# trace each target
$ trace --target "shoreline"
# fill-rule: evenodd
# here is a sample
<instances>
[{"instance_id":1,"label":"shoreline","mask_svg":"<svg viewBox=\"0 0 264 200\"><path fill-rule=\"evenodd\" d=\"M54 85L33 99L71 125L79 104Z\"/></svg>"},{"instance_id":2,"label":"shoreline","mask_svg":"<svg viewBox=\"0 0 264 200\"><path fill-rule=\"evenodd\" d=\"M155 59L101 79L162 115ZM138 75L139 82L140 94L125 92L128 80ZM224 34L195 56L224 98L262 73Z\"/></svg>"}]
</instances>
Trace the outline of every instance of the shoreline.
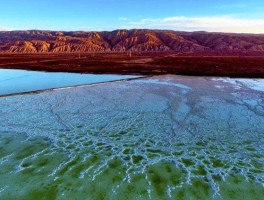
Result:
<instances>
[{"instance_id":1,"label":"shoreline","mask_svg":"<svg viewBox=\"0 0 264 200\"><path fill-rule=\"evenodd\" d=\"M113 83L126 82L128 81L142 79L151 77L153 76L140 76L142 77L128 78L118 80L114 80L110 81L101 82L86 84L77 85L69 86L60 87L56 88L52 88L39 90L25 92L21 92L9 94L0 95L0 98L3 98L15 96L27 95L34 94L40 94L40 93L56 91L60 90L64 90L76 88L89 87L100 85L108 84L109 83Z\"/></svg>"}]
</instances>

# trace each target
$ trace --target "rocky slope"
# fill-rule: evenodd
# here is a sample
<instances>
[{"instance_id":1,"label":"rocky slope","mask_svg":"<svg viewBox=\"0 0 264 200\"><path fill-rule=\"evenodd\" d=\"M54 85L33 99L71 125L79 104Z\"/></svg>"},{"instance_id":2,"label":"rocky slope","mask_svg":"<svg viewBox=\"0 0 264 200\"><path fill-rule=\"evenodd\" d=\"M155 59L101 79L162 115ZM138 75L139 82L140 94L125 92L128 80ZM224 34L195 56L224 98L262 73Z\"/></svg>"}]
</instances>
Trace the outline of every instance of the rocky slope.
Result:
<instances>
[{"instance_id":1,"label":"rocky slope","mask_svg":"<svg viewBox=\"0 0 264 200\"><path fill-rule=\"evenodd\" d=\"M215 33L201 32L181 32L161 30L117 30L109 32L66 32L46 31L32 30L30 31L4 31L0 32L0 52L5 53L35 53L48 52L52 53L81 52L101 52L140 51L144 52L151 51L195 52L264 52L264 35L244 34Z\"/></svg>"}]
</instances>

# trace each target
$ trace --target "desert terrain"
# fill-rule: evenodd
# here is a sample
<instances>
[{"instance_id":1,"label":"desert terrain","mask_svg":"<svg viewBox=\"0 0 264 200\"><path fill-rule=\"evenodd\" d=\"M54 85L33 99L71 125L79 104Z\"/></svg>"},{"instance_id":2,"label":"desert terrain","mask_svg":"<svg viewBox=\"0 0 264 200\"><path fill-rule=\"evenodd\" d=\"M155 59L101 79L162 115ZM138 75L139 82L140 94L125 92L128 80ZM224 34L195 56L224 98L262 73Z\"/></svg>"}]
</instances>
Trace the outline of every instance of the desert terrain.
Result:
<instances>
[{"instance_id":1,"label":"desert terrain","mask_svg":"<svg viewBox=\"0 0 264 200\"><path fill-rule=\"evenodd\" d=\"M253 77L264 77L264 35L258 34L242 34L220 33L198 32L183 32L160 30L118 30L107 32L71 32L39 31L35 30L27 31L0 31L0 68L25 69L34 70L87 73L143 74L146 75L173 74L207 76Z\"/></svg>"},{"instance_id":2,"label":"desert terrain","mask_svg":"<svg viewBox=\"0 0 264 200\"><path fill-rule=\"evenodd\" d=\"M127 74L154 75L165 74L174 74L196 76L218 76L241 77L252 77L259 78L264 77L264 57L251 55L242 56L238 55L206 55L202 54L198 55L186 54L181 55L163 52L151 53L132 53L131 58L129 52L125 52L121 53L33 53L35 54L30 53L10 54L11 53L0 54L0 68L19 69L25 69L38 71L61 72L68 72L103 74L101 73Z\"/></svg>"}]
</instances>

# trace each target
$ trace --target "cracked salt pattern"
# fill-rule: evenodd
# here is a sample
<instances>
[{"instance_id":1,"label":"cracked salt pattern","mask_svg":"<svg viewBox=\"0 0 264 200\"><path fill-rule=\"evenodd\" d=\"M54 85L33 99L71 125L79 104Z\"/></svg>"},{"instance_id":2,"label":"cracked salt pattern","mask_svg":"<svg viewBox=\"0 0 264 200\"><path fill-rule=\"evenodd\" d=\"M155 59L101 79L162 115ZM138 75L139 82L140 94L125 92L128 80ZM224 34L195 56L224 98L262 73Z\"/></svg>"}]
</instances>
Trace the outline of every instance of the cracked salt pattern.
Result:
<instances>
[{"instance_id":1,"label":"cracked salt pattern","mask_svg":"<svg viewBox=\"0 0 264 200\"><path fill-rule=\"evenodd\" d=\"M170 75L123 82L43 93L35 95L27 95L4 98L0 98L0 178L0 198L11 198L25 197L25 199L42 197L48 199L176 199L240 199L261 199L264 194L264 93L241 84L237 87L224 79L184 77Z\"/></svg>"},{"instance_id":2,"label":"cracked salt pattern","mask_svg":"<svg viewBox=\"0 0 264 200\"><path fill-rule=\"evenodd\" d=\"M211 80L217 81L221 81L226 83L230 83L234 88L239 89L243 87L245 87L262 92L264 91L264 80L262 79L246 79L238 78L240 79L230 78L215 78Z\"/></svg>"}]
</instances>

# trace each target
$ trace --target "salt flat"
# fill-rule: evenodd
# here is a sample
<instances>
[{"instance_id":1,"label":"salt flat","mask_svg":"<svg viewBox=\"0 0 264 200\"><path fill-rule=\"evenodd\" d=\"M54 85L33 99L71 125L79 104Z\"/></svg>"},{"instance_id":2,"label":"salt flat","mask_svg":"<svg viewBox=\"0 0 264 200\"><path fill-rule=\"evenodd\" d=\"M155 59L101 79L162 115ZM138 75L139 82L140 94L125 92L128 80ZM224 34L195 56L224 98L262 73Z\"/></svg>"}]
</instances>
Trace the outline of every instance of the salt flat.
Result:
<instances>
[{"instance_id":1,"label":"salt flat","mask_svg":"<svg viewBox=\"0 0 264 200\"><path fill-rule=\"evenodd\" d=\"M0 199L14 199L18 198L33 199L43 198L50 199L106 199L176 199L235 199L261 199L264 195L264 93L259 89L263 84L263 80L243 80L165 75L142 79L76 88L71 89L9 97L0 99Z\"/></svg>"}]
</instances>

